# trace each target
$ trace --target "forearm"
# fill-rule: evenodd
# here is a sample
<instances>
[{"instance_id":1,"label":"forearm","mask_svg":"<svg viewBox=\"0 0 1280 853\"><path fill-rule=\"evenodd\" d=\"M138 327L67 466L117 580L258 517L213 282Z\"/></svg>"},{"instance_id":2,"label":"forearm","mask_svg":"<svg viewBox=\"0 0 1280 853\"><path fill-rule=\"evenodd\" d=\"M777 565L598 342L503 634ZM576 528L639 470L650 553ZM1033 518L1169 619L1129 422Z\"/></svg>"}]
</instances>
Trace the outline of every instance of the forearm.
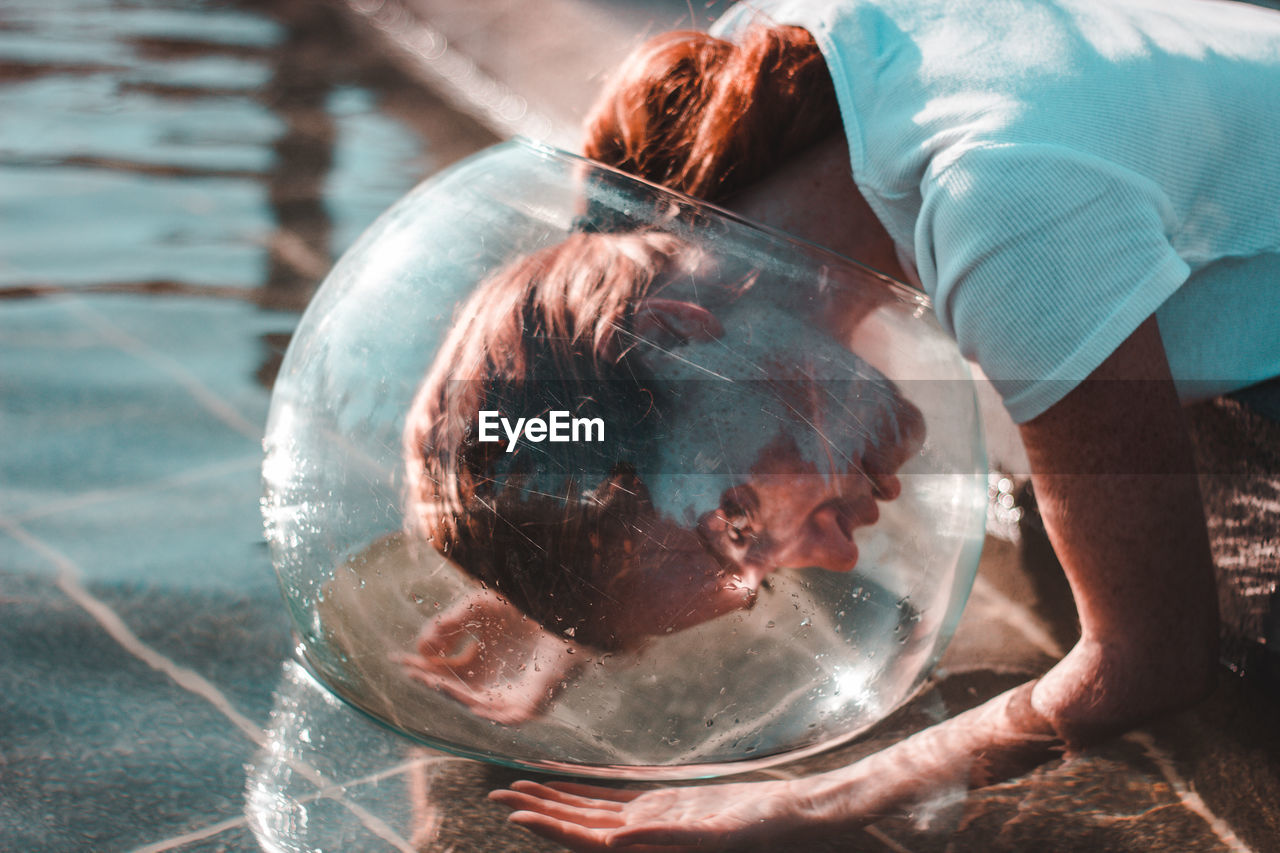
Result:
<instances>
[{"instance_id":1,"label":"forearm","mask_svg":"<svg viewBox=\"0 0 1280 853\"><path fill-rule=\"evenodd\" d=\"M1218 629L1216 589L1193 452L1154 319L1147 320L1097 371L1047 412L1022 427L1042 519L1073 593L1081 629L1081 642L1037 685L1032 702L1070 742L1086 742L1113 733L1157 713L1187 704L1203 695L1211 683Z\"/></svg>"},{"instance_id":2,"label":"forearm","mask_svg":"<svg viewBox=\"0 0 1280 853\"><path fill-rule=\"evenodd\" d=\"M1127 666L1083 642L1041 678L1000 694L981 705L920 732L848 766L823 774L791 781L798 806L816 836L847 830L882 817L904 814L920 804L955 791L982 787L1011 779L1061 755L1069 747L1080 747L1196 700L1203 694L1203 682L1191 677L1166 679L1159 665L1141 674L1131 675ZM1072 721L1065 733L1052 720ZM1169 689L1152 687L1157 682Z\"/></svg>"},{"instance_id":3,"label":"forearm","mask_svg":"<svg viewBox=\"0 0 1280 853\"><path fill-rule=\"evenodd\" d=\"M881 817L897 814L950 791L988 785L1019 775L1061 754L1063 743L1046 719L1032 708L1031 697L1035 682L1028 682L942 723L930 727L849 766L793 782L807 821L827 832L848 828Z\"/></svg>"},{"instance_id":4,"label":"forearm","mask_svg":"<svg viewBox=\"0 0 1280 853\"><path fill-rule=\"evenodd\" d=\"M1120 732L1155 715L1182 707L1203 697L1211 687L1217 654L1217 604L1210 552L1194 473L1124 473L1105 478L1074 474L1037 476L1037 497L1046 527L1074 591L1082 638L1066 657L1040 680L1033 695L1033 704L1071 744L1084 744Z\"/></svg>"}]
</instances>

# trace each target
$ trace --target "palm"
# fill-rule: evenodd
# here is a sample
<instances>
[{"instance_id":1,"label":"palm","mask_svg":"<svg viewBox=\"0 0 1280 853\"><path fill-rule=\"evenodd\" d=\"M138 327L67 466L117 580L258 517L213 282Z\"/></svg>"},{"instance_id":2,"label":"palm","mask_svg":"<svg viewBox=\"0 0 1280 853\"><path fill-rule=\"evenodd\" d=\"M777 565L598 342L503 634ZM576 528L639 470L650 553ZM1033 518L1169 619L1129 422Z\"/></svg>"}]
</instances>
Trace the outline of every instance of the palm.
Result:
<instances>
[{"instance_id":1,"label":"palm","mask_svg":"<svg viewBox=\"0 0 1280 853\"><path fill-rule=\"evenodd\" d=\"M781 840L804 830L791 783L783 781L663 789L641 792L565 783L542 784L517 781L510 790L493 792L492 798L516 810L510 820L577 851L597 851L623 845L642 850L729 849L759 846L764 840Z\"/></svg>"}]
</instances>

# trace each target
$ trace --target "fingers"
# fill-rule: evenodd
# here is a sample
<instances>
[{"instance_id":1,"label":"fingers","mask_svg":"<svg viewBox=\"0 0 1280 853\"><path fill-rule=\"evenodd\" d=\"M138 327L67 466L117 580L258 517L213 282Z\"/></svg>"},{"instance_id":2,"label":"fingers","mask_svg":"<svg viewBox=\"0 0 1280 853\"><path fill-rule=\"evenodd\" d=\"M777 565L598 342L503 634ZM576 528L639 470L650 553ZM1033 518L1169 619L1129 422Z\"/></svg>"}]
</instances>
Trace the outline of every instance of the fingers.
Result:
<instances>
[{"instance_id":1,"label":"fingers","mask_svg":"<svg viewBox=\"0 0 1280 853\"><path fill-rule=\"evenodd\" d=\"M453 673L445 674L406 665L406 675L431 689L439 691L464 705L481 717L503 725L517 725L528 721L539 711L538 706L521 698L511 698L499 693L496 688L476 688L462 681Z\"/></svg>"},{"instance_id":2,"label":"fingers","mask_svg":"<svg viewBox=\"0 0 1280 853\"><path fill-rule=\"evenodd\" d=\"M566 782L539 783L527 780L513 782L511 788L492 792L489 798L514 810L508 820L576 851L600 851L621 848L668 853L702 848L702 844L719 844L732 829L699 819L691 820L672 816L654 820L640 818L628 804L648 792Z\"/></svg>"},{"instance_id":3,"label":"fingers","mask_svg":"<svg viewBox=\"0 0 1280 853\"><path fill-rule=\"evenodd\" d=\"M480 644L474 641L467 642L465 637L462 646L459 650L457 638L450 640L446 643L436 636L421 636L417 641L417 649L419 654L443 666L466 666L474 662L480 654ZM457 650L452 654L449 653L451 649Z\"/></svg>"},{"instance_id":4,"label":"fingers","mask_svg":"<svg viewBox=\"0 0 1280 853\"><path fill-rule=\"evenodd\" d=\"M578 806L545 799L511 790L497 790L488 795L490 799L514 810L512 820L516 814L535 813L579 826L593 829L614 828L622 825L623 817L619 811Z\"/></svg>"},{"instance_id":5,"label":"fingers","mask_svg":"<svg viewBox=\"0 0 1280 853\"><path fill-rule=\"evenodd\" d=\"M409 678L419 682L431 689L441 691L460 701L470 701L482 694L461 679L454 672L438 672L429 666L422 665L412 660L400 661L404 665L405 675Z\"/></svg>"},{"instance_id":6,"label":"fingers","mask_svg":"<svg viewBox=\"0 0 1280 853\"><path fill-rule=\"evenodd\" d=\"M520 810L508 816L509 821L579 853L590 853L618 849L672 853L690 850L701 849L705 836L695 831L672 829L668 827L597 827L585 826L572 820L565 820L536 811Z\"/></svg>"},{"instance_id":7,"label":"fingers","mask_svg":"<svg viewBox=\"0 0 1280 853\"><path fill-rule=\"evenodd\" d=\"M517 790L525 790L525 786L534 786L552 791L564 795L599 800L611 801L615 803L627 803L644 794L644 790L598 786L572 782L551 782L545 785L529 781L522 780L513 784L513 788L520 786Z\"/></svg>"}]
</instances>

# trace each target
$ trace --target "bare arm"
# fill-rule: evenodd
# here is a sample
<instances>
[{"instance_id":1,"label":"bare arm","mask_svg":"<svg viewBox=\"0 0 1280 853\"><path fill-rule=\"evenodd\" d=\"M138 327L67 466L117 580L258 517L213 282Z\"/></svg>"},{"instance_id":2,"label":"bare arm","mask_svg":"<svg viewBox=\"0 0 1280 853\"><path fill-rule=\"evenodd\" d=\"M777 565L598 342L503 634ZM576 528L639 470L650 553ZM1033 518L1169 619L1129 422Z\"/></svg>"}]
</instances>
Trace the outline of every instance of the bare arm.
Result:
<instances>
[{"instance_id":1,"label":"bare arm","mask_svg":"<svg viewBox=\"0 0 1280 853\"><path fill-rule=\"evenodd\" d=\"M896 811L957 784L986 785L1030 768L1050 755L1055 744L1083 745L1202 698L1209 687L1216 653L1217 611L1211 563L1191 449L1154 319L1146 322L1079 387L1023 430L1043 519L1075 596L1081 622L1082 639L1047 675L845 768L800 780L653 791L641 794L571 786L543 787L524 782L494 796L517 810L512 819L577 850L627 844L733 846L832 833Z\"/></svg>"},{"instance_id":2,"label":"bare arm","mask_svg":"<svg viewBox=\"0 0 1280 853\"><path fill-rule=\"evenodd\" d=\"M1082 640L1037 684L1032 703L1070 742L1084 743L1132 725L1156 713L1189 704L1208 693L1217 649L1217 605L1212 563L1190 441L1174 391L1155 320L1149 319L1079 388L1043 416L1023 426L1037 497L1049 536L1068 576L1081 622Z\"/></svg>"}]
</instances>

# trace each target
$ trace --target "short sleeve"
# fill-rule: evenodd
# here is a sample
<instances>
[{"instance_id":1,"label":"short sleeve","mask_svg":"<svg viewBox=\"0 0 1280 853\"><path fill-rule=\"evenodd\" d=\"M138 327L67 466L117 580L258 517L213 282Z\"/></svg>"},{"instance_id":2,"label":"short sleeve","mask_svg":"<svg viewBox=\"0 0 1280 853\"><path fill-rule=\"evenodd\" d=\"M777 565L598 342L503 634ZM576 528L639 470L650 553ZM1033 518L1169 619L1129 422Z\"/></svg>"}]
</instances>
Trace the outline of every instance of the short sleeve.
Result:
<instances>
[{"instance_id":1,"label":"short sleeve","mask_svg":"<svg viewBox=\"0 0 1280 853\"><path fill-rule=\"evenodd\" d=\"M1190 271L1169 240L1176 227L1172 206L1156 184L1145 177L1111 163L1055 145L1003 145L968 150L922 181L922 208L915 230L916 259L923 285L933 299L940 323L956 338L965 356L978 362L1002 396L1013 420L1024 423L1047 410L1094 370L1187 279Z\"/></svg>"}]
</instances>

